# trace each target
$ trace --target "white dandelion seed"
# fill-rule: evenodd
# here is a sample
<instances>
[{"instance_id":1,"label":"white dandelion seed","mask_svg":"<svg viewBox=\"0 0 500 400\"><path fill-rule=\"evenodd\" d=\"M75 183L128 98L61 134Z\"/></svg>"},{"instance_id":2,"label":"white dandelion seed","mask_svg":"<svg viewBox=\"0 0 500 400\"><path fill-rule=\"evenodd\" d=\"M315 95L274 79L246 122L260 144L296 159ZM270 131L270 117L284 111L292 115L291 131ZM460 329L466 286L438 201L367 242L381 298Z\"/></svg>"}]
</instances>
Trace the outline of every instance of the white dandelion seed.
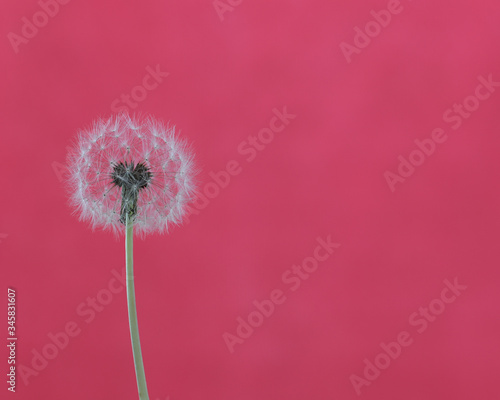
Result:
<instances>
[{"instance_id":1,"label":"white dandelion seed","mask_svg":"<svg viewBox=\"0 0 500 400\"><path fill-rule=\"evenodd\" d=\"M106 119L101 119L94 122L90 129L79 132L78 143L68 155L69 183L71 194L71 203L75 208L81 219L90 222L92 226L122 232L127 211L136 231L141 234L167 231L172 224L180 224L186 211L186 204L192 200L195 192L193 155L185 141L178 138L175 133L175 127L167 126L152 117L142 118L130 117L126 112Z\"/></svg>"}]
</instances>

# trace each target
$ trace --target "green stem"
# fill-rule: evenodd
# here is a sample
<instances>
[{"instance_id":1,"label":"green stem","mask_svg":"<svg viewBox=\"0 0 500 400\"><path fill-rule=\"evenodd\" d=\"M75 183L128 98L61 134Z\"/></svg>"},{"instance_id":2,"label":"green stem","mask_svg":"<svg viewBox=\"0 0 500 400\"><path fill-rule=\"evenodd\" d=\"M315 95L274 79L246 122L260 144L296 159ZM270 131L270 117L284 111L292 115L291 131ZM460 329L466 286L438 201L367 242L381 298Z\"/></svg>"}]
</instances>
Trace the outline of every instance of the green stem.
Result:
<instances>
[{"instance_id":1,"label":"green stem","mask_svg":"<svg viewBox=\"0 0 500 400\"><path fill-rule=\"evenodd\" d=\"M133 268L133 224L130 220L129 214L127 212L126 221L126 236L125 238L127 287L127 299L129 319L130 331L135 369L136 374L139 397L140 400L149 400L143 362L139 335L137 315L135 299L135 294Z\"/></svg>"}]
</instances>

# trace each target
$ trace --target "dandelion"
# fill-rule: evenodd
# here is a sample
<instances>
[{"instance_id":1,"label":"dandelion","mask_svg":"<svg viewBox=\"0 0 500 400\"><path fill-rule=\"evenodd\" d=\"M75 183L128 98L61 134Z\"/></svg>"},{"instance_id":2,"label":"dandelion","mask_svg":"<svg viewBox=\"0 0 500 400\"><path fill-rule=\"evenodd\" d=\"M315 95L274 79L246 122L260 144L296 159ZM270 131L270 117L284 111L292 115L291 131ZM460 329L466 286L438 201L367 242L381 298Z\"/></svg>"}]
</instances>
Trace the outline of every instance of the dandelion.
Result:
<instances>
[{"instance_id":1,"label":"dandelion","mask_svg":"<svg viewBox=\"0 0 500 400\"><path fill-rule=\"evenodd\" d=\"M80 132L78 142L68 156L68 165L70 173L71 202L79 214L81 219L89 221L93 227L100 227L122 233L127 212L137 232L142 234L167 231L170 226L181 222L186 209L185 205L192 199L194 192L194 177L193 157L184 141L177 139L174 127L167 126L151 117L143 119L134 119L123 113L105 120L97 120L91 128Z\"/></svg>"},{"instance_id":2,"label":"dandelion","mask_svg":"<svg viewBox=\"0 0 500 400\"><path fill-rule=\"evenodd\" d=\"M80 132L77 142L68 155L70 201L81 220L88 221L94 229L98 227L118 233L125 233L127 288L127 298L131 339L140 400L149 399L147 389L138 330L133 271L133 237L134 229L143 236L155 232L163 233L173 225L180 224L186 212L186 204L192 200L195 192L193 156L185 142L176 136L174 127L166 125L152 117L140 118L130 117L126 112L94 122L91 128Z\"/></svg>"}]
</instances>

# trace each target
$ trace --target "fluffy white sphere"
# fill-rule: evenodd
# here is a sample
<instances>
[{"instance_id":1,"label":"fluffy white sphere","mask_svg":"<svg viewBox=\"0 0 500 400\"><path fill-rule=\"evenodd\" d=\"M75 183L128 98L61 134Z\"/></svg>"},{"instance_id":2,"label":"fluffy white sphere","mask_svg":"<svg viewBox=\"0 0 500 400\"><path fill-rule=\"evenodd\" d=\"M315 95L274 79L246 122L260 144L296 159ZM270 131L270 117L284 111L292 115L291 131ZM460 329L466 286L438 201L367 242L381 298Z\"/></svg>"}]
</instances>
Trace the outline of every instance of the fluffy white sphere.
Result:
<instances>
[{"instance_id":1,"label":"fluffy white sphere","mask_svg":"<svg viewBox=\"0 0 500 400\"><path fill-rule=\"evenodd\" d=\"M68 155L70 200L82 220L89 221L93 227L100 227L118 232L123 231L123 206L130 201L130 192L136 203L136 208L133 219L134 228L141 234L166 231L173 224L180 224L186 212L186 204L193 199L195 188L194 178L196 174L193 162L193 155L185 141L178 138L175 133L175 127L166 125L152 117L140 118L131 117L124 112L105 120L101 119L94 122L90 129L80 131L77 142ZM148 173L138 180L135 166ZM129 190L125 194L125 186L121 186L121 179ZM117 168L124 172L117 178Z\"/></svg>"}]
</instances>

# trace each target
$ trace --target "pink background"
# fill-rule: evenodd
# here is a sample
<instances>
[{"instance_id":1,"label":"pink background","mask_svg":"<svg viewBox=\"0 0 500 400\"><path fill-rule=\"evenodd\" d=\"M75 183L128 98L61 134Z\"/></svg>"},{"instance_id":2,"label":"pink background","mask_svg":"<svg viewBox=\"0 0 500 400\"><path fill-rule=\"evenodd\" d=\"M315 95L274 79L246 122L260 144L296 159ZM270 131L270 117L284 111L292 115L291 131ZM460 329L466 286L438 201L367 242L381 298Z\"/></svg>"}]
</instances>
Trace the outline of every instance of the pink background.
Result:
<instances>
[{"instance_id":1,"label":"pink background","mask_svg":"<svg viewBox=\"0 0 500 400\"><path fill-rule=\"evenodd\" d=\"M148 65L170 74L131 111L149 113L175 124L196 150L202 187L232 159L243 169L207 206L170 234L136 241L136 283L141 338L151 400L210 399L358 399L349 377L353 374L363 376L364 358L372 361L381 352L380 343L394 341L400 332L407 330L415 341L369 386L362 386L361 395L367 399L497 399L500 350L499 295L500 151L500 87L456 130L442 118L446 110L475 92L480 74L500 82L500 4L496 1L401 1L402 11L348 63L339 44L353 44L355 30L373 19L369 11L387 8L387 1L243 1L219 17L212 1L70 1L15 53L7 35L21 33L23 16L29 20L42 9L36 1L3 1L0 7L2 72L0 80L1 178L0 215L1 301L5 306L7 286L17 289L17 363L31 368L33 350L40 351L72 320L82 331L26 385L18 371L15 396L3 385L1 399L137 399L124 292L118 293L89 324L77 311L80 304L97 295L124 266L123 240L90 228L72 216L60 178L67 149L77 130L112 112L111 102L142 84ZM238 316L245 317L254 310L253 301L267 299L273 289L283 289L288 299L232 354L221 337L225 331L235 334ZM407 158L416 148L415 139L424 140L440 127L448 136L413 174L391 192L383 173L397 172L399 155ZM329 236L342 246L293 292L283 283L281 274L313 253L317 237ZM421 334L409 322L410 315L440 296L444 279L456 279L468 288ZM241 143L269 125L274 110L285 107L297 117L250 162L237 150ZM0 363L3 378L7 372L7 348L2 349Z\"/></svg>"}]
</instances>

